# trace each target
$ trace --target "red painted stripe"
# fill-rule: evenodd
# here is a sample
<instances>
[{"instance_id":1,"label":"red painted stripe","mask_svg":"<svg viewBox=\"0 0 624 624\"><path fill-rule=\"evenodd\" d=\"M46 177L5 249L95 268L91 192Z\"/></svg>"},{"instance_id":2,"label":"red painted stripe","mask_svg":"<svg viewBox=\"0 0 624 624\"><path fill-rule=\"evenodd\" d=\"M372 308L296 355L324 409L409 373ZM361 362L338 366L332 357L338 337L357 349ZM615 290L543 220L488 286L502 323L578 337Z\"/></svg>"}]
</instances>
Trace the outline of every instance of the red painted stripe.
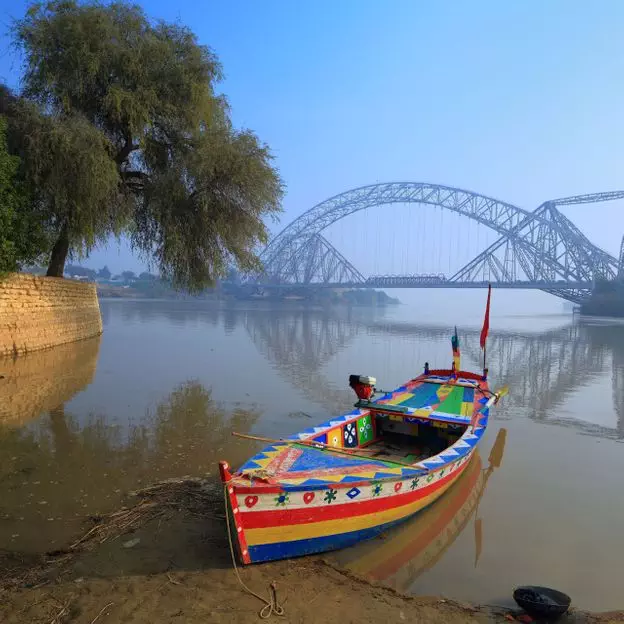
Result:
<instances>
[{"instance_id":1,"label":"red painted stripe","mask_svg":"<svg viewBox=\"0 0 624 624\"><path fill-rule=\"evenodd\" d=\"M235 485L236 493L240 495L255 494L259 495L266 494L280 493L284 491L282 487L261 482L255 480L253 481L257 484L253 486L243 486Z\"/></svg>"},{"instance_id":2,"label":"red painted stripe","mask_svg":"<svg viewBox=\"0 0 624 624\"><path fill-rule=\"evenodd\" d=\"M250 529L311 523L326 520L347 519L352 517L371 514L409 504L432 493L449 482L459 477L469 462L466 462L456 471L431 484L415 491L393 496L359 502L351 502L335 505L331 504L321 507L316 507L292 509L279 509L267 511L251 511L245 510L241 518L244 528ZM322 495L323 491L316 491L317 496ZM326 489L332 488L329 484Z\"/></svg>"},{"instance_id":3,"label":"red painted stripe","mask_svg":"<svg viewBox=\"0 0 624 624\"><path fill-rule=\"evenodd\" d=\"M241 520L241 513L235 490L229 484L226 485L230 504L230 509L232 513L232 518L236 532L236 538L238 542L240 555L244 564L249 564L251 561L249 554L246 540ZM231 531L231 526L227 529Z\"/></svg>"},{"instance_id":4,"label":"red painted stripe","mask_svg":"<svg viewBox=\"0 0 624 624\"><path fill-rule=\"evenodd\" d=\"M303 449L297 448L292 445L288 447L272 460L265 469L274 474L283 473L287 473L295 462L303 453Z\"/></svg>"}]
</instances>

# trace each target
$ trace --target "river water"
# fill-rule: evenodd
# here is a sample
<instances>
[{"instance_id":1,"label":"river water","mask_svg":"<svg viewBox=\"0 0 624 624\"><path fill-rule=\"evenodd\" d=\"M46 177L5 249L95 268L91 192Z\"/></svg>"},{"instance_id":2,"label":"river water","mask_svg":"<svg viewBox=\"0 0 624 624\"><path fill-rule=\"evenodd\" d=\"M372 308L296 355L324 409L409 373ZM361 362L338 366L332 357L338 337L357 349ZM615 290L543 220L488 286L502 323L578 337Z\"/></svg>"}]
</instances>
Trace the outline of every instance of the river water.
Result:
<instances>
[{"instance_id":1,"label":"river water","mask_svg":"<svg viewBox=\"0 0 624 624\"><path fill-rule=\"evenodd\" d=\"M29 553L61 548L82 531L86 517L114 510L128 491L163 478L215 474L219 458L236 465L258 449L257 443L231 437L233 431L275 437L288 435L350 408L355 398L346 384L349 373L372 374L383 388L392 388L420 371L425 360L438 367L450 364L452 324L458 321L463 368L479 368L480 309L428 314L416 307L306 309L294 305L105 300L101 304L105 333L99 338L0 363L0 487L0 549ZM621 483L624 461L624 324L558 315L507 315L493 316L487 354L493 388L509 383L511 391L494 413L479 454L462 480L430 509L381 538L331 555L336 564L402 591L487 603L501 602L517 584L545 584L570 593L576 607L601 610L622 608L620 580L624 502Z\"/></svg>"}]
</instances>

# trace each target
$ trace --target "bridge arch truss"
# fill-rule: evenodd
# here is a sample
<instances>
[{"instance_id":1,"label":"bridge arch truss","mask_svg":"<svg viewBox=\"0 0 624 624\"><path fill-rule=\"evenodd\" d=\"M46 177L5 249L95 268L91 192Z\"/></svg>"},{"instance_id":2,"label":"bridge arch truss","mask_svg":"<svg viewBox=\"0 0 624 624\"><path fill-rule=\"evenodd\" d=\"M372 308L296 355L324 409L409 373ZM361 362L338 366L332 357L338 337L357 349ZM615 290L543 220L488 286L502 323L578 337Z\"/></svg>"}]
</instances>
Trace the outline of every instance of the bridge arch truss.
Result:
<instances>
[{"instance_id":1,"label":"bridge arch truss","mask_svg":"<svg viewBox=\"0 0 624 624\"><path fill-rule=\"evenodd\" d=\"M388 277L373 276L366 278L333 246L322 235L323 230L344 217L368 208L391 204L405 203L437 206L476 221L498 233L500 238L453 275L435 285L431 280L417 283L409 276L393 276L395 287L471 287L489 281L504 285L541 289L577 303L588 295L595 279L614 279L618 272L618 260L589 241L557 207L563 205L592 203L624 198L624 191L579 196L547 201L531 212L509 203L463 189L427 183L405 182L392 182L359 187L329 198L306 211L275 236L261 255L265 271L263 275L252 278L255 283L288 286L310 286L314 285L383 287L388 285Z\"/></svg>"}]
</instances>

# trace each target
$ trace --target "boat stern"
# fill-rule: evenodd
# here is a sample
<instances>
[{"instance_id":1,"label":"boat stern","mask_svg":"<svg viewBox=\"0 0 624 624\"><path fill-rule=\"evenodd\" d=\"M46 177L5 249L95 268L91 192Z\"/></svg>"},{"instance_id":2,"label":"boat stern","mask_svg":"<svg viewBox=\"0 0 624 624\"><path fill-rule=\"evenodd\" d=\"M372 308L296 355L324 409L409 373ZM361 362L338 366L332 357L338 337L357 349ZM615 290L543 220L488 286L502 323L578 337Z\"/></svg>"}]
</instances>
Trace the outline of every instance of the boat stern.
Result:
<instances>
[{"instance_id":1,"label":"boat stern","mask_svg":"<svg viewBox=\"0 0 624 624\"><path fill-rule=\"evenodd\" d=\"M245 533L241 522L240 509L237 498L235 486L229 464L225 461L219 461L219 471L221 480L224 485L225 507L226 519L229 539L230 543L230 548L234 550L234 540L231 536L234 534L238 548L238 553L243 564L247 564L251 563L251 559L245 537Z\"/></svg>"}]
</instances>

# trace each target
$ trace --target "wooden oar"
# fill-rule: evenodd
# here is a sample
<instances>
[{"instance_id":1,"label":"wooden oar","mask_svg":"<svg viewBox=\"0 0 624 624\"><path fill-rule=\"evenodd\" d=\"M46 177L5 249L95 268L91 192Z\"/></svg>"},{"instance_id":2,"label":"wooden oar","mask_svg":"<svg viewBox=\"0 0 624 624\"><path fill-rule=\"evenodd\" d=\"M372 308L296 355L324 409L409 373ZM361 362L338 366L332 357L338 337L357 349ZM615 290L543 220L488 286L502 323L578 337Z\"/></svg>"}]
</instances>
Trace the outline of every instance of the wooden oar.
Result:
<instances>
[{"instance_id":1,"label":"wooden oar","mask_svg":"<svg viewBox=\"0 0 624 624\"><path fill-rule=\"evenodd\" d=\"M494 393L495 399L495 403L496 403L504 396L509 393L509 386L505 385L501 389Z\"/></svg>"},{"instance_id":2,"label":"wooden oar","mask_svg":"<svg viewBox=\"0 0 624 624\"><path fill-rule=\"evenodd\" d=\"M352 456L353 452L347 449L336 447L312 440L308 439L295 440L289 439L274 439L265 437L249 435L236 432L232 432L233 436L247 439L261 441L271 443L293 444L306 445L322 449L327 449L338 452L342 452ZM377 451L359 448L355 450L366 453L373 453Z\"/></svg>"},{"instance_id":3,"label":"wooden oar","mask_svg":"<svg viewBox=\"0 0 624 624\"><path fill-rule=\"evenodd\" d=\"M493 404L497 404L500 398L501 398L507 394L509 390L509 386L504 386L499 390L491 394L489 400L481 408L474 412L470 422L469 426L474 427L477 420L480 415Z\"/></svg>"},{"instance_id":4,"label":"wooden oar","mask_svg":"<svg viewBox=\"0 0 624 624\"><path fill-rule=\"evenodd\" d=\"M329 451L335 453L363 459L378 461L385 463L391 464L428 471L426 468L403 462L358 454L318 442L305 440L294 440L274 439L240 433L236 432L232 432L233 436L247 439L267 442L272 443L281 443L293 445L302 445ZM376 451L364 449L356 449L361 452L375 453Z\"/></svg>"}]
</instances>

